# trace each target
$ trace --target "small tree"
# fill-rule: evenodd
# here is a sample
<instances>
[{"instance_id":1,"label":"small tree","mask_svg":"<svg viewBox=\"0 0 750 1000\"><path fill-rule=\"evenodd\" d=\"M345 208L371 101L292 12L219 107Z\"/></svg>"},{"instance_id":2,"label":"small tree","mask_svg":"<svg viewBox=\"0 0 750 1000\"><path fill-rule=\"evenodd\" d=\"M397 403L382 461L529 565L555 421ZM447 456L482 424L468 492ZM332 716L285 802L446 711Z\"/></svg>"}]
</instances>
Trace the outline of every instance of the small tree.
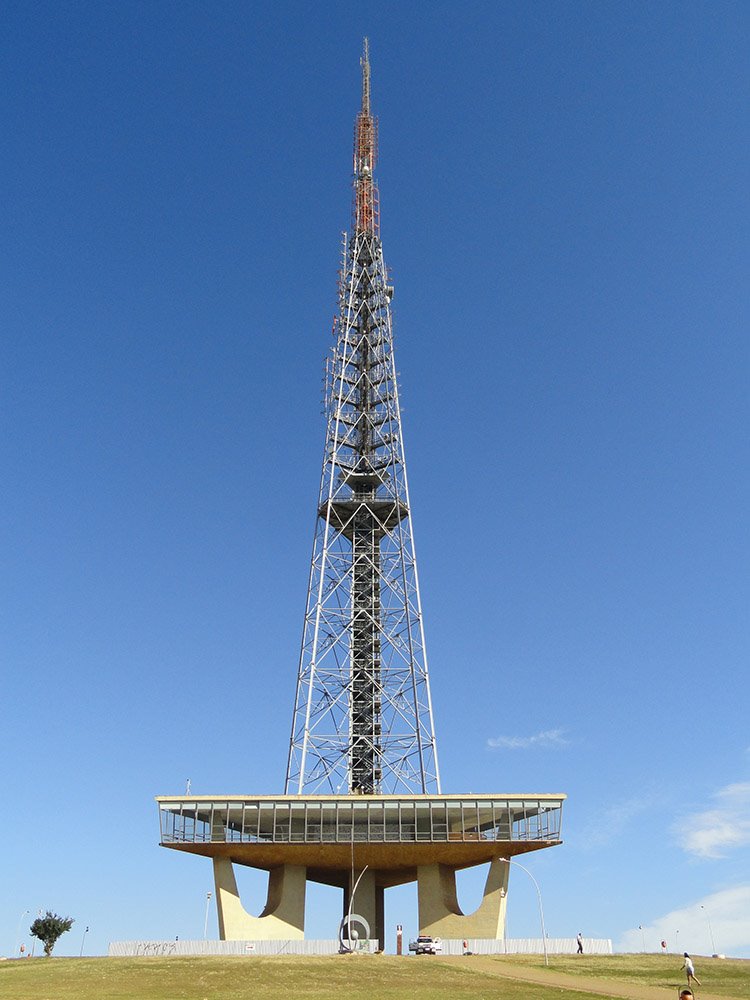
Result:
<instances>
[{"instance_id":1,"label":"small tree","mask_svg":"<svg viewBox=\"0 0 750 1000\"><path fill-rule=\"evenodd\" d=\"M47 910L44 917L37 918L30 927L30 934L37 938L43 943L45 956L50 956L55 944L61 935L69 930L74 922L73 918L63 918Z\"/></svg>"}]
</instances>

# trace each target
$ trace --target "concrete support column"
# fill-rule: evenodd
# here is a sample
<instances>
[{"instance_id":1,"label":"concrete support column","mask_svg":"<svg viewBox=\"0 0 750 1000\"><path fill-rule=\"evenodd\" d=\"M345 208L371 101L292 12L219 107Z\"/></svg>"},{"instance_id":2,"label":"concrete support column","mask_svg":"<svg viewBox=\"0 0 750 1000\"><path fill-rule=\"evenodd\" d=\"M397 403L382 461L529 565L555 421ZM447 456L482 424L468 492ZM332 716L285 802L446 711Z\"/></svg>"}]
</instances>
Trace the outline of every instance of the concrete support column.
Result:
<instances>
[{"instance_id":1,"label":"concrete support column","mask_svg":"<svg viewBox=\"0 0 750 1000\"><path fill-rule=\"evenodd\" d=\"M213 858L220 940L302 940L304 936L306 870L304 866L284 865L270 871L266 905L259 917L253 917L242 906L231 861L225 858Z\"/></svg>"},{"instance_id":2,"label":"concrete support column","mask_svg":"<svg viewBox=\"0 0 750 1000\"><path fill-rule=\"evenodd\" d=\"M501 939L504 931L509 870L510 866L501 860L494 860L491 864L484 890L482 902L474 913L467 915L463 914L458 903L456 885L456 868L447 865L435 864L418 867L418 902L420 934L450 938L468 938Z\"/></svg>"},{"instance_id":3,"label":"concrete support column","mask_svg":"<svg viewBox=\"0 0 750 1000\"><path fill-rule=\"evenodd\" d=\"M377 939L382 950L385 946L384 888L377 885L377 872L368 869L361 878L357 886L353 901L352 912L361 916L369 923L371 939ZM350 874L348 885L344 892L344 900L343 917L347 916L349 909L349 900L352 887L357 881L361 873L355 869L353 881ZM356 925L355 929L360 930Z\"/></svg>"}]
</instances>

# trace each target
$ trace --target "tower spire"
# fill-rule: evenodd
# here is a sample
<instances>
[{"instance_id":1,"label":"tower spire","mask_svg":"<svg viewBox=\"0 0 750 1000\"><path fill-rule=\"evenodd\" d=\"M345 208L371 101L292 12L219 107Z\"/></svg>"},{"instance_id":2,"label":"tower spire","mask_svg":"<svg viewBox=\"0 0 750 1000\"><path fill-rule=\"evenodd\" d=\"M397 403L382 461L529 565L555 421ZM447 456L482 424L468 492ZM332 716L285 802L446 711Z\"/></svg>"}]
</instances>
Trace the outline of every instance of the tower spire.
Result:
<instances>
[{"instance_id":1,"label":"tower spire","mask_svg":"<svg viewBox=\"0 0 750 1000\"><path fill-rule=\"evenodd\" d=\"M327 366L326 438L286 781L286 793L432 793L440 791L438 767L400 414L390 311L391 293L377 223L377 190L372 175L376 152L376 126L370 110L369 45L365 38L362 59L362 108L356 118L354 156L354 215L351 235L347 235L340 281L337 339Z\"/></svg>"},{"instance_id":2,"label":"tower spire","mask_svg":"<svg viewBox=\"0 0 750 1000\"><path fill-rule=\"evenodd\" d=\"M362 105L361 110L363 114L370 115L370 74L369 51L369 41L366 36L363 41L363 53L360 59L360 64L362 68Z\"/></svg>"},{"instance_id":3,"label":"tower spire","mask_svg":"<svg viewBox=\"0 0 750 1000\"><path fill-rule=\"evenodd\" d=\"M370 76L369 43L366 37L363 43L363 53L360 59L362 71L362 100L361 109L356 118L354 144L354 210L353 228L377 234L379 229L378 193L373 176L377 154L377 123L371 114L370 103Z\"/></svg>"}]
</instances>

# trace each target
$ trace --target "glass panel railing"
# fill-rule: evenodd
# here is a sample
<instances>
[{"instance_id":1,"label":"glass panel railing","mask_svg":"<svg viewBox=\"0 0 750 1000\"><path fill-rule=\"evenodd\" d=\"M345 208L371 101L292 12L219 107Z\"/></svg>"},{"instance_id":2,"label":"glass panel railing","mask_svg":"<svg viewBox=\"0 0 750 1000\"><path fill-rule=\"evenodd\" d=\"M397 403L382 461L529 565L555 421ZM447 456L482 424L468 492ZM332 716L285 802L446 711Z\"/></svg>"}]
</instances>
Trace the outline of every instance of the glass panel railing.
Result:
<instances>
[{"instance_id":1,"label":"glass panel railing","mask_svg":"<svg viewBox=\"0 0 750 1000\"><path fill-rule=\"evenodd\" d=\"M161 843L251 843L273 841L280 843L404 842L408 843L434 841L555 842L561 837L562 801L536 799L478 799L368 801L325 800L308 802L268 800L159 803Z\"/></svg>"}]
</instances>

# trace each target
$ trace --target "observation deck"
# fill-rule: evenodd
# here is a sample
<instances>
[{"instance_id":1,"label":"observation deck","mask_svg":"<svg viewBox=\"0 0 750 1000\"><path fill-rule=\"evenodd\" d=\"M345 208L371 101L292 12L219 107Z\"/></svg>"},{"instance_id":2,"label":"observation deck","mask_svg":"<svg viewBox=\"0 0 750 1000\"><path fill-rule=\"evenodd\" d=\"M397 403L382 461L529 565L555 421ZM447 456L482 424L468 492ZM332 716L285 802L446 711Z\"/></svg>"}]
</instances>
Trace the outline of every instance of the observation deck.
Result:
<instances>
[{"instance_id":1,"label":"observation deck","mask_svg":"<svg viewBox=\"0 0 750 1000\"><path fill-rule=\"evenodd\" d=\"M158 797L162 846L270 871L282 865L299 865L307 868L307 878L327 884L345 886L354 860L358 869L367 866L377 872L377 884L385 888L416 880L419 866L440 864L459 869L560 844L563 794L532 794L510 795L321 795Z\"/></svg>"}]
</instances>

